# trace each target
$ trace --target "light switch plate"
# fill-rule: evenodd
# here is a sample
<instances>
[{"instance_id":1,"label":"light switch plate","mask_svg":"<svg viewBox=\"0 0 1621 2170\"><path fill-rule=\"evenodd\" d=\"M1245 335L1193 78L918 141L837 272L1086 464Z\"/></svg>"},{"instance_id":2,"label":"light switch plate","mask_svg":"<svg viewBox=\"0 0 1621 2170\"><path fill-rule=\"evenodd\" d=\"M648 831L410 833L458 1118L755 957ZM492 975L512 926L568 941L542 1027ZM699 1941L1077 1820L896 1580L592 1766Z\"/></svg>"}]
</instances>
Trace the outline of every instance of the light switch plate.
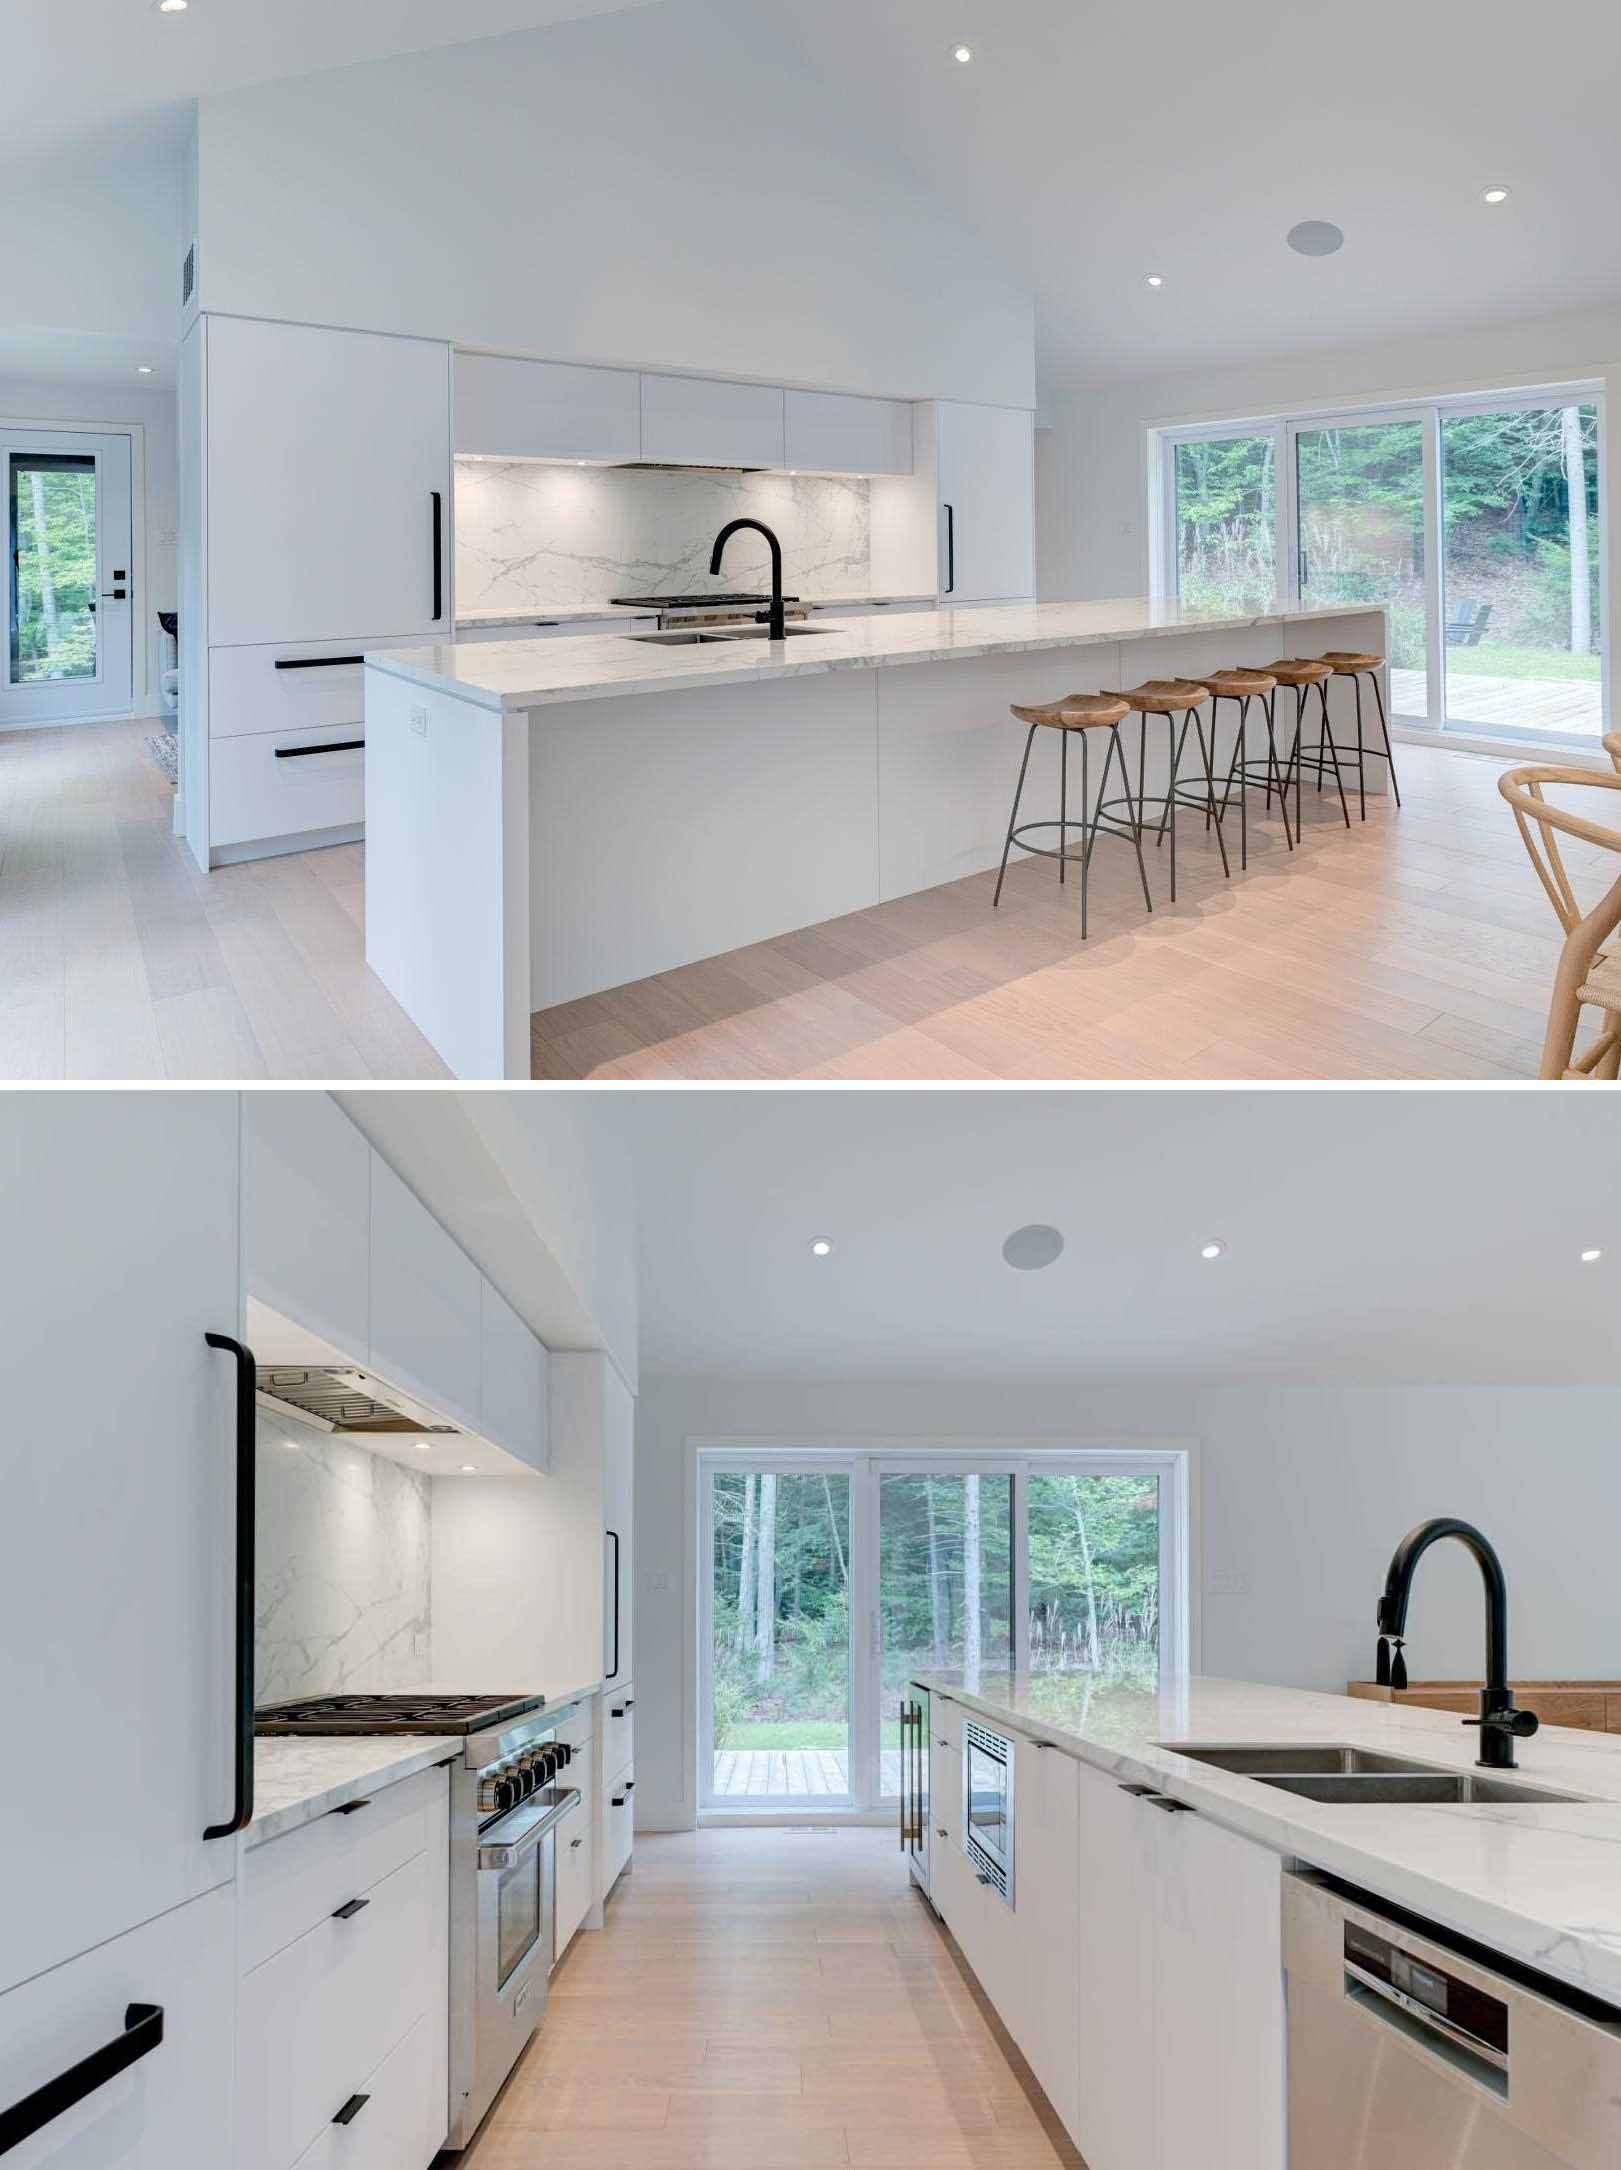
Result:
<instances>
[{"instance_id":1,"label":"light switch plate","mask_svg":"<svg viewBox=\"0 0 1621 2170\"><path fill-rule=\"evenodd\" d=\"M1247 1597L1250 1593L1250 1578L1246 1572L1239 1570L1224 1570L1212 1574L1205 1580L1204 1591L1207 1596L1224 1597Z\"/></svg>"}]
</instances>

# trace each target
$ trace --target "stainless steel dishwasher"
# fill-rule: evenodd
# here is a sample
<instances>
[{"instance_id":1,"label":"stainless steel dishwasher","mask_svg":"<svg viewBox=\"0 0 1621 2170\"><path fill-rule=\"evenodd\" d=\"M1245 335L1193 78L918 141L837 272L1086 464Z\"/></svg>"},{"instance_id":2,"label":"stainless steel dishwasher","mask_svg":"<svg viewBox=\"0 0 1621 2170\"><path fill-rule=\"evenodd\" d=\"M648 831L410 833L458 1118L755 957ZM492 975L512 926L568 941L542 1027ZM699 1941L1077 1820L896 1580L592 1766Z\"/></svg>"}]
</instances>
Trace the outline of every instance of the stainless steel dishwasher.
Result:
<instances>
[{"instance_id":1,"label":"stainless steel dishwasher","mask_svg":"<svg viewBox=\"0 0 1621 2170\"><path fill-rule=\"evenodd\" d=\"M1290 2170L1613 2170L1621 2160L1621 2012L1508 1962L1495 1962L1463 1939L1348 1895L1325 1879L1303 1871L1284 1878L1284 1958L1288 1984Z\"/></svg>"}]
</instances>

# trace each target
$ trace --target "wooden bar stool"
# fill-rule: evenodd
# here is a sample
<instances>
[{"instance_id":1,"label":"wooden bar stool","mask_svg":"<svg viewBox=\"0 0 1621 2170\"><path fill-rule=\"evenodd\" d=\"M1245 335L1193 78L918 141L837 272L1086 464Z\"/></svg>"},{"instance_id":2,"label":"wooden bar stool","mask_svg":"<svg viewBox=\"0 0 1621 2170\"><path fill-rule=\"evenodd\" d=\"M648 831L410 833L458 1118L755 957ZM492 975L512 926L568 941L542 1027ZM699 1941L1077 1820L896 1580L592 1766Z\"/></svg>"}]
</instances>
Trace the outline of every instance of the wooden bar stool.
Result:
<instances>
[{"instance_id":1,"label":"wooden bar stool","mask_svg":"<svg viewBox=\"0 0 1621 2170\"><path fill-rule=\"evenodd\" d=\"M1400 807L1401 801L1379 674L1386 661L1384 656L1363 652L1328 651L1321 660L1331 666L1335 676L1349 678L1354 687L1357 725L1357 755L1359 818L1366 819L1364 762L1370 758L1382 759L1386 764L1396 805ZM1361 682L1363 674L1369 677L1376 703L1383 743L1382 750L1365 745Z\"/></svg>"},{"instance_id":2,"label":"wooden bar stool","mask_svg":"<svg viewBox=\"0 0 1621 2170\"><path fill-rule=\"evenodd\" d=\"M1302 826L1301 779L1305 767L1314 768L1321 793L1325 773L1332 773L1338 790L1344 823L1349 828L1349 815L1327 701L1326 686L1334 674L1333 666L1320 658L1280 659L1264 667L1282 686L1292 686L1296 694L1296 718L1291 750L1285 770L1285 784L1293 782L1296 800L1295 833L1298 839ZM1303 747L1303 718L1308 695L1314 687L1318 693L1321 712L1320 736L1314 749Z\"/></svg>"},{"instance_id":3,"label":"wooden bar stool","mask_svg":"<svg viewBox=\"0 0 1621 2170\"><path fill-rule=\"evenodd\" d=\"M1132 712L1126 698L1094 693L1072 695L1048 705L1012 707L1011 713L1029 726L993 901L998 907L1010 852L1015 844L1024 852L1058 859L1060 884L1065 881L1068 860L1067 829L1073 825L1081 830L1081 933L1087 939L1090 856L1098 833L1130 837L1135 849L1145 904L1151 913L1153 906L1142 855L1140 810L1133 810L1125 751L1119 736L1119 724ZM1036 731L1046 728L1060 731L1060 819L1018 824L1018 814ZM1081 757L1081 819L1070 824L1067 803L1067 759L1071 733L1079 736ZM1108 730L1109 743L1105 752L1096 806L1090 792L1089 736L1095 730ZM1031 845L1024 840L1030 832L1055 828L1059 831L1059 849ZM1109 776L1114 761L1119 760L1122 798L1107 800ZM1129 812L1124 822L1111 810L1124 802Z\"/></svg>"},{"instance_id":4,"label":"wooden bar stool","mask_svg":"<svg viewBox=\"0 0 1621 2170\"><path fill-rule=\"evenodd\" d=\"M1210 696L1204 683L1174 679L1151 679L1134 688L1109 694L1107 698L1125 701L1140 718L1137 804L1139 816L1147 803L1160 808L1156 845L1170 835L1169 901L1176 902L1176 810L1181 805L1205 812L1207 826L1215 826L1225 876L1230 873L1215 794L1211 752L1198 711ZM1168 775L1165 794L1145 796L1147 722L1150 716L1163 716L1166 722ZM1180 782L1180 766L1190 721L1195 728L1203 758L1205 789L1202 798Z\"/></svg>"},{"instance_id":5,"label":"wooden bar stool","mask_svg":"<svg viewBox=\"0 0 1621 2170\"><path fill-rule=\"evenodd\" d=\"M1225 819L1235 778L1239 783L1241 869L1247 869L1247 792L1251 787L1264 786L1268 810L1274 789L1280 798L1287 846L1292 851L1293 841L1275 738L1276 678L1271 673L1235 667L1205 675L1212 705L1211 740L1215 745L1220 700L1233 699L1239 711L1234 747L1222 797L1221 815ZM1247 754L1247 731L1251 701L1261 701L1268 744L1266 756L1252 759Z\"/></svg>"}]
</instances>

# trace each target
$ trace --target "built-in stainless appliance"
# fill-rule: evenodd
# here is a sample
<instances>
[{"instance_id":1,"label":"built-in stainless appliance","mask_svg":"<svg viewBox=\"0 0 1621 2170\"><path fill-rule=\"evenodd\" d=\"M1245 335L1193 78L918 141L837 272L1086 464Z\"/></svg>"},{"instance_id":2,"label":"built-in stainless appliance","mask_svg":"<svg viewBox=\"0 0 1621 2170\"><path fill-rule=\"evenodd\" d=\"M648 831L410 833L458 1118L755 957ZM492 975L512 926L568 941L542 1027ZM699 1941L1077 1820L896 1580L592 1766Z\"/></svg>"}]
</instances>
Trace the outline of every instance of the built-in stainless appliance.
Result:
<instances>
[{"instance_id":1,"label":"built-in stainless appliance","mask_svg":"<svg viewBox=\"0 0 1621 2170\"><path fill-rule=\"evenodd\" d=\"M967 1718L963 1727L963 1843L965 1852L980 1881L993 1887L1012 1906L1014 1894L1014 1748L1011 1739Z\"/></svg>"},{"instance_id":2,"label":"built-in stainless appliance","mask_svg":"<svg viewBox=\"0 0 1621 2170\"><path fill-rule=\"evenodd\" d=\"M901 1701L899 1713L900 1757L900 1834L902 1850L907 1852L911 1877L927 1895L929 1891L930 1737L930 1693L925 1687L913 1682Z\"/></svg>"},{"instance_id":3,"label":"built-in stainless appliance","mask_svg":"<svg viewBox=\"0 0 1621 2170\"><path fill-rule=\"evenodd\" d=\"M262 1734L442 1734L459 1736L450 1764L449 2150L464 2148L544 2015L554 1951L555 1829L580 1806L579 1790L554 1783L572 1760L573 1749L555 1733L578 1706L549 1710L534 1696L445 1696L422 1694L340 1695L263 1707L255 1728Z\"/></svg>"},{"instance_id":4,"label":"built-in stainless appliance","mask_svg":"<svg viewBox=\"0 0 1621 2170\"><path fill-rule=\"evenodd\" d=\"M1284 1959L1288 1980L1290 2170L1534 2170L1611 2170L1621 2158L1621 2012L1320 1875L1300 1871L1284 1878Z\"/></svg>"},{"instance_id":5,"label":"built-in stainless appliance","mask_svg":"<svg viewBox=\"0 0 1621 2170\"><path fill-rule=\"evenodd\" d=\"M257 1400L261 1406L331 1433L388 1437L460 1437L460 1428L393 1386L356 1367L344 1365L313 1365L261 1364L256 1367Z\"/></svg>"},{"instance_id":6,"label":"built-in stainless appliance","mask_svg":"<svg viewBox=\"0 0 1621 2170\"><path fill-rule=\"evenodd\" d=\"M729 625L752 625L768 614L774 598L770 594L746 592L712 592L704 594L622 597L611 598L613 604L658 616L661 631ZM803 620L809 613L796 596L783 597L786 618Z\"/></svg>"}]
</instances>

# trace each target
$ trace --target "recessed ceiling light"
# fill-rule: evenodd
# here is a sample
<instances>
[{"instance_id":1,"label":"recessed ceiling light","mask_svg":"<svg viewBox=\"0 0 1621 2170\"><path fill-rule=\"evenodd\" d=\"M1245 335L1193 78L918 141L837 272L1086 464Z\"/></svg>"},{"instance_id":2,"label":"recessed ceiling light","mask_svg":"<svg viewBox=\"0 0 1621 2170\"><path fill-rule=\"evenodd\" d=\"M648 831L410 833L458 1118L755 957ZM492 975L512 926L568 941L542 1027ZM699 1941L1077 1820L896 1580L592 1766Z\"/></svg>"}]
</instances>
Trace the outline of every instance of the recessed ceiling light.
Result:
<instances>
[{"instance_id":1,"label":"recessed ceiling light","mask_svg":"<svg viewBox=\"0 0 1621 2170\"><path fill-rule=\"evenodd\" d=\"M172 14L186 11L190 0L158 0L158 11Z\"/></svg>"},{"instance_id":2,"label":"recessed ceiling light","mask_svg":"<svg viewBox=\"0 0 1621 2170\"><path fill-rule=\"evenodd\" d=\"M1203 1244L1200 1249L1200 1257L1208 1262L1219 1258L1224 1254L1226 1247L1224 1241L1213 1239Z\"/></svg>"},{"instance_id":3,"label":"recessed ceiling light","mask_svg":"<svg viewBox=\"0 0 1621 2170\"><path fill-rule=\"evenodd\" d=\"M1344 236L1342 229L1331 222L1322 220L1307 220L1298 223L1289 230L1285 238L1288 246L1297 253L1311 257L1327 256L1336 252L1343 246Z\"/></svg>"},{"instance_id":4,"label":"recessed ceiling light","mask_svg":"<svg viewBox=\"0 0 1621 2170\"><path fill-rule=\"evenodd\" d=\"M1145 278L1145 283L1149 288L1156 289L1162 288L1164 283L1163 275L1158 274L1148 274Z\"/></svg>"},{"instance_id":5,"label":"recessed ceiling light","mask_svg":"<svg viewBox=\"0 0 1621 2170\"><path fill-rule=\"evenodd\" d=\"M462 1473L476 1473L476 1465L468 1464L464 1464L460 1466Z\"/></svg>"},{"instance_id":6,"label":"recessed ceiling light","mask_svg":"<svg viewBox=\"0 0 1621 2170\"><path fill-rule=\"evenodd\" d=\"M815 1257L825 1257L831 1254L833 1247L830 1241L826 1239L816 1239L808 1246Z\"/></svg>"},{"instance_id":7,"label":"recessed ceiling light","mask_svg":"<svg viewBox=\"0 0 1621 2170\"><path fill-rule=\"evenodd\" d=\"M966 65L972 61L973 57L972 49L963 43L954 48L954 59L960 64Z\"/></svg>"},{"instance_id":8,"label":"recessed ceiling light","mask_svg":"<svg viewBox=\"0 0 1621 2170\"><path fill-rule=\"evenodd\" d=\"M136 373L144 376L154 374L153 365L143 365L136 365Z\"/></svg>"},{"instance_id":9,"label":"recessed ceiling light","mask_svg":"<svg viewBox=\"0 0 1621 2170\"><path fill-rule=\"evenodd\" d=\"M1002 1255L1009 1266L1021 1271L1039 1270L1053 1264L1064 1250L1064 1239L1060 1230L1045 1224L1029 1224L1014 1231L1006 1239L1002 1247Z\"/></svg>"},{"instance_id":10,"label":"recessed ceiling light","mask_svg":"<svg viewBox=\"0 0 1621 2170\"><path fill-rule=\"evenodd\" d=\"M1601 1247L1590 1247L1583 1250L1580 1254L1581 1262L1589 1264L1599 1262L1604 1254Z\"/></svg>"},{"instance_id":11,"label":"recessed ceiling light","mask_svg":"<svg viewBox=\"0 0 1621 2170\"><path fill-rule=\"evenodd\" d=\"M1481 199L1489 205L1496 205L1506 201L1510 193L1507 187L1500 184L1492 184L1481 191Z\"/></svg>"}]
</instances>

